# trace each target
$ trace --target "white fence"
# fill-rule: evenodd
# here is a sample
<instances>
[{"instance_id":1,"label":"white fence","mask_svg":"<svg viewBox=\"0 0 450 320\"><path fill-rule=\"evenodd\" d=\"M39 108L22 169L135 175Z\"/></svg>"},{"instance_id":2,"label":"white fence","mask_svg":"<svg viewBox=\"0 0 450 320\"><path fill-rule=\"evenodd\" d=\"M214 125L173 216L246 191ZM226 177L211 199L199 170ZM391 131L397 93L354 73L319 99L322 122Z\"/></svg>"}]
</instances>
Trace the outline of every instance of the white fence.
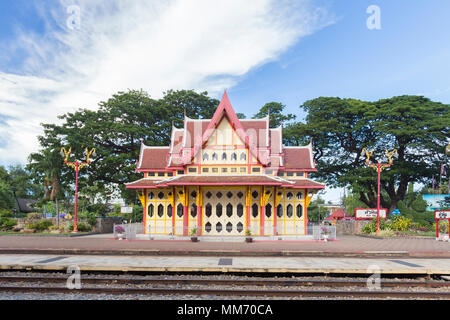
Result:
<instances>
[{"instance_id":1,"label":"white fence","mask_svg":"<svg viewBox=\"0 0 450 320\"><path fill-rule=\"evenodd\" d=\"M336 239L336 226L328 225L313 225L313 226L309 228L312 229L312 233L314 240L332 239Z\"/></svg>"},{"instance_id":2,"label":"white fence","mask_svg":"<svg viewBox=\"0 0 450 320\"><path fill-rule=\"evenodd\" d=\"M141 223L133 223L129 224L114 224L113 231L114 229L114 237L117 238L123 238L129 240L131 240L136 239L136 235L138 234L142 234L143 232L143 224Z\"/></svg>"}]
</instances>

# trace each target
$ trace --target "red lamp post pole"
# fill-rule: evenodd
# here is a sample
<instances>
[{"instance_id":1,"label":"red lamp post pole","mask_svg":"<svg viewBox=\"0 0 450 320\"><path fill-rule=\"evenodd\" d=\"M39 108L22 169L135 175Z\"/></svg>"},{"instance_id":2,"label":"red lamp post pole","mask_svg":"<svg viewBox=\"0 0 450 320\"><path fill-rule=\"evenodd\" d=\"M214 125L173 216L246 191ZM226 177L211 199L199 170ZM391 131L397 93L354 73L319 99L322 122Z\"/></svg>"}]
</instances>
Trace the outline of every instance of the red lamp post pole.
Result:
<instances>
[{"instance_id":1,"label":"red lamp post pole","mask_svg":"<svg viewBox=\"0 0 450 320\"><path fill-rule=\"evenodd\" d=\"M77 160L75 163L75 171L76 175L75 184L75 205L74 212L75 210L74 219L74 227L73 231L74 233L78 232L77 227L77 207L78 189L78 175L79 163Z\"/></svg>"},{"instance_id":2,"label":"red lamp post pole","mask_svg":"<svg viewBox=\"0 0 450 320\"><path fill-rule=\"evenodd\" d=\"M378 161L377 167L377 171L378 175L377 180L378 187L377 188L377 226L376 233L378 236L379 230L379 225L380 207L380 181L381 169L381 165Z\"/></svg>"},{"instance_id":3,"label":"red lamp post pole","mask_svg":"<svg viewBox=\"0 0 450 320\"><path fill-rule=\"evenodd\" d=\"M370 157L374 151L368 152L365 147L364 149L363 147L363 152L365 151L367 157L366 161L366 165L373 168L377 170L377 223L376 234L378 235L379 231L379 227L380 205L380 181L381 171L386 168L392 165L393 161L392 158L394 154L397 154L397 150L394 149L390 154L387 149L386 152L387 157L388 155L389 160L388 164L383 164L379 162L376 164L371 163L370 161Z\"/></svg>"},{"instance_id":4,"label":"red lamp post pole","mask_svg":"<svg viewBox=\"0 0 450 320\"><path fill-rule=\"evenodd\" d=\"M71 149L70 147L68 151L63 147L61 149L61 153L63 156L65 155L64 163L69 166L75 169L75 197L74 220L74 227L73 231L74 233L78 232L77 225L77 219L78 185L78 175L79 169L89 165L90 163L90 159L91 153L94 157L95 155L95 148L91 149L89 152L87 147L85 150L86 158L86 162L81 162L77 160L74 161L76 162L68 162L68 157L69 157L71 153Z\"/></svg>"}]
</instances>

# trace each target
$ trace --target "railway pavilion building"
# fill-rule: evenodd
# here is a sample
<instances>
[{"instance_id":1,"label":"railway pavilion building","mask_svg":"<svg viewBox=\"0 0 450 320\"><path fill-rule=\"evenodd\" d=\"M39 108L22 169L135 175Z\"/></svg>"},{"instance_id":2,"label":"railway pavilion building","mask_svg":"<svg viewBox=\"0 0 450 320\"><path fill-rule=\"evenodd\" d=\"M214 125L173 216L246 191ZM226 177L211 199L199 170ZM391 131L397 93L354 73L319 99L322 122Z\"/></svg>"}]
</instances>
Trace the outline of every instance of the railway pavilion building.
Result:
<instances>
[{"instance_id":1,"label":"railway pavilion building","mask_svg":"<svg viewBox=\"0 0 450 320\"><path fill-rule=\"evenodd\" d=\"M262 119L238 119L225 92L219 105L211 119L191 119L185 116L183 128L172 127L170 146L165 147L147 146L142 143L136 169L144 175L142 179L126 184L126 188L135 189L144 208L143 214L144 233L187 236L194 234L205 236L245 236L248 229L254 236L289 235L307 235L307 208L314 193L326 186L308 178L308 173L317 171L313 159L311 142L308 146L292 147L284 146L282 142L282 126L273 129L269 127L270 115Z\"/></svg>"}]
</instances>

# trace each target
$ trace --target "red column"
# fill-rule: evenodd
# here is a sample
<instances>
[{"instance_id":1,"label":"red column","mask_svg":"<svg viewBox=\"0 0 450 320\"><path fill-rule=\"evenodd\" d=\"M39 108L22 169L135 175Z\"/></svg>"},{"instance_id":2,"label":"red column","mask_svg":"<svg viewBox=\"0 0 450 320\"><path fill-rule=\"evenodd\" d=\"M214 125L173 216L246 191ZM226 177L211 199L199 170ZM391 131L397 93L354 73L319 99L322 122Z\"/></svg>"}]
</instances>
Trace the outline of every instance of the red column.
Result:
<instances>
[{"instance_id":1,"label":"red column","mask_svg":"<svg viewBox=\"0 0 450 320\"><path fill-rule=\"evenodd\" d=\"M177 197L176 193L176 189L174 187L172 190L173 196L172 211L172 235L175 235L175 221L176 203L176 197Z\"/></svg>"},{"instance_id":2,"label":"red column","mask_svg":"<svg viewBox=\"0 0 450 320\"><path fill-rule=\"evenodd\" d=\"M277 191L276 187L274 187L273 196L273 213L272 211L273 217L273 234L274 236L277 235L277 220L276 197Z\"/></svg>"},{"instance_id":3,"label":"red column","mask_svg":"<svg viewBox=\"0 0 450 320\"><path fill-rule=\"evenodd\" d=\"M260 210L260 235L263 236L264 234L264 212L265 206L261 205Z\"/></svg>"},{"instance_id":4,"label":"red column","mask_svg":"<svg viewBox=\"0 0 450 320\"><path fill-rule=\"evenodd\" d=\"M440 238L439 237L439 219L436 219L436 239Z\"/></svg>"},{"instance_id":5,"label":"red column","mask_svg":"<svg viewBox=\"0 0 450 320\"><path fill-rule=\"evenodd\" d=\"M78 197L77 193L78 177L78 173L79 163L77 160L75 163L75 170L76 176L75 183L76 181L75 190L75 202L74 219L74 227L73 232L78 232L77 227L77 197Z\"/></svg>"},{"instance_id":6,"label":"red column","mask_svg":"<svg viewBox=\"0 0 450 320\"><path fill-rule=\"evenodd\" d=\"M188 207L184 205L183 206L183 235L186 236L188 235L188 216L189 212L188 211Z\"/></svg>"},{"instance_id":7,"label":"red column","mask_svg":"<svg viewBox=\"0 0 450 320\"><path fill-rule=\"evenodd\" d=\"M304 219L305 223L305 235L308 235L308 220L307 209L308 211L307 202L307 198L309 189L304 189L304 211L305 215Z\"/></svg>"},{"instance_id":8,"label":"red column","mask_svg":"<svg viewBox=\"0 0 450 320\"><path fill-rule=\"evenodd\" d=\"M143 189L144 198L143 211L143 233L146 234L147 232L146 228L147 212L147 189ZM138 191L137 189L136 191Z\"/></svg>"},{"instance_id":9,"label":"red column","mask_svg":"<svg viewBox=\"0 0 450 320\"><path fill-rule=\"evenodd\" d=\"M379 230L379 220L380 202L380 179L381 165L379 162L377 165L377 171L378 175L377 179L378 183L377 192L377 226L376 233L378 236Z\"/></svg>"},{"instance_id":10,"label":"red column","mask_svg":"<svg viewBox=\"0 0 450 320\"><path fill-rule=\"evenodd\" d=\"M202 233L202 206L198 205L200 206L197 206L197 234L199 237Z\"/></svg>"}]
</instances>

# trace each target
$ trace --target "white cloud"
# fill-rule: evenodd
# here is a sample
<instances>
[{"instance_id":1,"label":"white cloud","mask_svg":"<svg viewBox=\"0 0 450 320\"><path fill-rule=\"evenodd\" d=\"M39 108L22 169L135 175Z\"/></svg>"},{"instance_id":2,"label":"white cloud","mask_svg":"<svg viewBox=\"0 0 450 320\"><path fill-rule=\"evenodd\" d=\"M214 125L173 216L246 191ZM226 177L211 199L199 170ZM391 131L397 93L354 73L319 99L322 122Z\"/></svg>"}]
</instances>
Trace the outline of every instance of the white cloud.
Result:
<instances>
[{"instance_id":1,"label":"white cloud","mask_svg":"<svg viewBox=\"0 0 450 320\"><path fill-rule=\"evenodd\" d=\"M274 59L304 36L310 34L333 21L325 9L313 5L311 1L230 0L160 1L81 0L75 3L80 7L79 21L73 20L72 12L67 13L67 8L75 2L62 0L57 7L47 7L42 4L37 9L45 22L46 30L45 35L38 35L28 30L22 30L11 47L20 47L26 52L27 58L16 74L0 72L0 165L18 161L25 163L27 155L39 148L36 136L42 132L40 122L50 123L57 121L57 116L81 107L96 108L98 102L106 99L118 91L130 89L144 89L156 98L169 89L185 89L206 90L213 94L236 85L240 77L254 68ZM79 22L79 28L72 29L66 24L71 21Z\"/></svg>"}]
</instances>

